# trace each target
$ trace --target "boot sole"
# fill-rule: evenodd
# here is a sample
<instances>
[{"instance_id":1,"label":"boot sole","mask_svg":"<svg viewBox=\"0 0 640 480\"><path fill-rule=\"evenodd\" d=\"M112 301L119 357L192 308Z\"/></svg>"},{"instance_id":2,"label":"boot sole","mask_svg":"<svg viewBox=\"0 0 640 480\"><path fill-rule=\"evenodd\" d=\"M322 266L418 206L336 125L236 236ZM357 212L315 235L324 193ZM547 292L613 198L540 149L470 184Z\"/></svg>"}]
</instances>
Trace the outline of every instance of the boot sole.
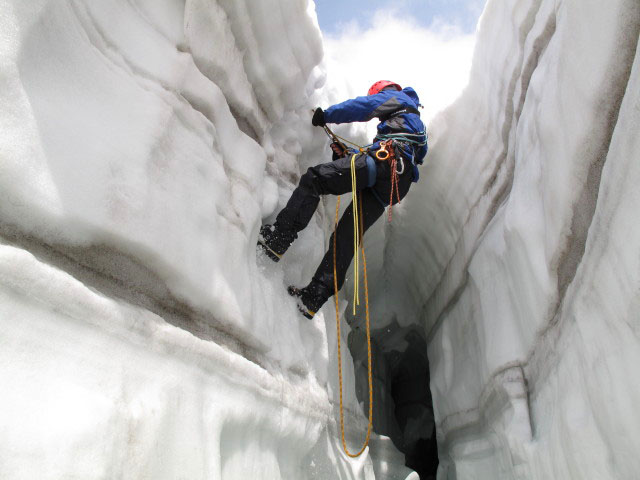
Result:
<instances>
[{"instance_id":1,"label":"boot sole","mask_svg":"<svg viewBox=\"0 0 640 480\"><path fill-rule=\"evenodd\" d=\"M297 299L297 307L299 311L302 315L308 319L313 319L315 313L309 310L300 303L302 303L300 298L301 294L301 290L294 286L290 286L286 289L289 295Z\"/></svg>"},{"instance_id":2,"label":"boot sole","mask_svg":"<svg viewBox=\"0 0 640 480\"><path fill-rule=\"evenodd\" d=\"M282 256L277 253L271 249L260 239L258 239L258 245L262 248L264 252L271 260L275 262L279 262Z\"/></svg>"}]
</instances>

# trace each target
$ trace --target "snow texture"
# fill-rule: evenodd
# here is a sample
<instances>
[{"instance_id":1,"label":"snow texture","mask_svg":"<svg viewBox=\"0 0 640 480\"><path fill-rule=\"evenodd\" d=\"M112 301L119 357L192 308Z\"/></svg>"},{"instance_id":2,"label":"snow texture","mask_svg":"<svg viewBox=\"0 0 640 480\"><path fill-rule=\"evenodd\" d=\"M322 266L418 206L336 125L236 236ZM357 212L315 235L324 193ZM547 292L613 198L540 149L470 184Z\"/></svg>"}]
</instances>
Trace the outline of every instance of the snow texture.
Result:
<instances>
[{"instance_id":1,"label":"snow texture","mask_svg":"<svg viewBox=\"0 0 640 480\"><path fill-rule=\"evenodd\" d=\"M640 166L640 4L635 0L616 0L606 3L588 0L490 0L482 16L469 86L455 103L434 119L430 126L431 150L420 182L394 214L393 225L380 225L369 245L369 257L380 259L374 266L377 328L398 323L408 329L418 321L427 337L441 466L438 478L477 479L635 479L640 471L637 403L640 399L640 230L638 226Z\"/></svg>"},{"instance_id":2,"label":"snow texture","mask_svg":"<svg viewBox=\"0 0 640 480\"><path fill-rule=\"evenodd\" d=\"M307 0L56 0L0 0L0 384L0 478L308 479L415 479L388 438L374 435L365 455L353 461L343 454L339 439L335 313L330 302L312 322L302 321L284 287L308 282L325 248L336 202L328 198L281 263L274 265L254 250L260 224L272 221L306 167L327 160L327 138L309 126L311 108L344 99L344 77L327 77L313 3ZM419 182L394 212L392 225L379 221L366 236L374 328L381 352L406 351L408 334L418 332L427 342L440 457L439 479L635 479L640 470L637 405L640 400L640 228L636 219L640 206L640 5L637 0L570 0L489 0L480 23L470 83L458 100L429 124L431 148ZM366 418L355 394L362 372L363 344L351 336L353 358L343 349L348 443L355 450L366 432ZM339 131L364 144L363 129L346 127ZM381 389L376 392L377 411L392 411ZM348 343L349 324L343 320L343 345ZM423 417L408 426L417 431Z\"/></svg>"},{"instance_id":3,"label":"snow texture","mask_svg":"<svg viewBox=\"0 0 640 480\"><path fill-rule=\"evenodd\" d=\"M0 1L0 247L0 382L5 388L0 403L0 478L23 479L93 478L350 479L405 478L410 472L388 438L373 436L370 452L353 461L341 453L337 409L337 373L335 326L330 306L312 322L302 319L284 287L308 281L325 249L326 204L281 264L275 265L255 252L257 233L262 222L272 220L306 167L326 160L327 137L310 125L310 109L320 103L325 75L321 67L322 43L313 4L307 0L230 1L128 0L99 1L65 0ZM344 355L347 437L354 450L366 431L366 419L355 397L353 366L347 350Z\"/></svg>"}]
</instances>

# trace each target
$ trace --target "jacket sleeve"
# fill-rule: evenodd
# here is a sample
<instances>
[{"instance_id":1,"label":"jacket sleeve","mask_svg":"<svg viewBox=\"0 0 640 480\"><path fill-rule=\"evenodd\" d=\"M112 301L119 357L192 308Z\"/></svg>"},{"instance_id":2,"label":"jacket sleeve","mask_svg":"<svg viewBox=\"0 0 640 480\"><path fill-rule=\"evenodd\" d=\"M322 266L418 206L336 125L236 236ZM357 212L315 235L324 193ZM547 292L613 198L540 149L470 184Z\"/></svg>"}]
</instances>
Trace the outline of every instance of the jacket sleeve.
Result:
<instances>
[{"instance_id":1,"label":"jacket sleeve","mask_svg":"<svg viewBox=\"0 0 640 480\"><path fill-rule=\"evenodd\" d=\"M377 94L369 96L360 96L332 106L325 110L325 121L328 123L333 123L337 124L355 122L363 122L368 121L375 117L376 109L385 101L386 97Z\"/></svg>"}]
</instances>

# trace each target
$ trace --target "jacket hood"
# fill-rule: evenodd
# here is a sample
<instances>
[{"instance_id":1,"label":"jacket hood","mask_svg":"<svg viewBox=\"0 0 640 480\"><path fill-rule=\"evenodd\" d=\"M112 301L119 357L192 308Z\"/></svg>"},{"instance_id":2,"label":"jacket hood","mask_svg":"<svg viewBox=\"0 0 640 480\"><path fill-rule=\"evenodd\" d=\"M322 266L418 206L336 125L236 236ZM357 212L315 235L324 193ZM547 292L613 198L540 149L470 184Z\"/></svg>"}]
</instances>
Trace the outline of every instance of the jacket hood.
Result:
<instances>
[{"instance_id":1,"label":"jacket hood","mask_svg":"<svg viewBox=\"0 0 640 480\"><path fill-rule=\"evenodd\" d=\"M405 94L411 98L411 100L415 102L417 108L420 104L420 103L418 95L416 91L411 87L407 87L402 90Z\"/></svg>"}]
</instances>

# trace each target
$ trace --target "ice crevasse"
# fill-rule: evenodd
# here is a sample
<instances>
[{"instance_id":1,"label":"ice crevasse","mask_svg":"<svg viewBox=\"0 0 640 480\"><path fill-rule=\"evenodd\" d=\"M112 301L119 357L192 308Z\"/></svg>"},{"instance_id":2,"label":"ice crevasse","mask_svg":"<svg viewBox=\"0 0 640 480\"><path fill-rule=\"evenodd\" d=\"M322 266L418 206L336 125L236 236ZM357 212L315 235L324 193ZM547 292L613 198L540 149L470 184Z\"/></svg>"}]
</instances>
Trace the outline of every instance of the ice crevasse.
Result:
<instances>
[{"instance_id":1,"label":"ice crevasse","mask_svg":"<svg viewBox=\"0 0 640 480\"><path fill-rule=\"evenodd\" d=\"M311 1L114 0L109 2L33 0L0 0L0 384L0 478L404 479L412 475L387 437L395 427L383 417L393 406L385 393L384 365L377 372L376 435L365 455L353 461L342 455L339 437L335 315L330 304L311 322L301 320L283 286L308 281L324 251L332 221L333 199L324 200L311 224L277 266L255 255L256 230L282 206L306 167L326 160L327 139L308 126L310 108L343 99L322 66L322 41ZM402 352L417 334L428 355L440 461L439 478L476 479L634 479L638 473L640 376L640 232L637 222L640 172L640 4L633 0L551 0L489 1L482 16L469 86L459 99L430 123L431 149L420 180L387 225L380 222L366 235L376 350ZM367 429L362 400L362 331L352 330L344 361L347 441L355 447Z\"/></svg>"},{"instance_id":2,"label":"ice crevasse","mask_svg":"<svg viewBox=\"0 0 640 480\"><path fill-rule=\"evenodd\" d=\"M306 1L230 2L194 1L127 1L92 2L74 1L2 1L0 21L1 123L0 147L1 301L0 380L5 387L0 398L0 478L224 478L373 478L376 470L408 473L401 456L384 437L371 443L387 459L374 465L369 454L350 462L340 452L335 413L336 384L335 333L320 314L314 322L303 322L283 286L309 279L324 251L325 206L281 266L259 261L255 248L258 228L290 194L303 167L324 161L325 137L308 126L310 108L322 101L322 41L312 3ZM352 362L345 356L346 436L355 443L366 429L366 420L354 395Z\"/></svg>"}]
</instances>

